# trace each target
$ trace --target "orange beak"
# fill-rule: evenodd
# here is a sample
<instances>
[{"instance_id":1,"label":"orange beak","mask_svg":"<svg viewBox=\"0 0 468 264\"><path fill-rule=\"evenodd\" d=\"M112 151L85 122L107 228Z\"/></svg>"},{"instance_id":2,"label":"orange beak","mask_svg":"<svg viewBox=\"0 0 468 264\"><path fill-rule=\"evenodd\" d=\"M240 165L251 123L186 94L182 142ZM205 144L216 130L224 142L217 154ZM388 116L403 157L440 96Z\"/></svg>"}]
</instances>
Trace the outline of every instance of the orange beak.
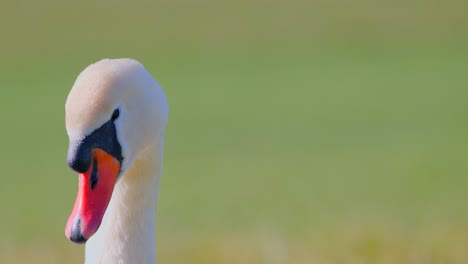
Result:
<instances>
[{"instance_id":1,"label":"orange beak","mask_svg":"<svg viewBox=\"0 0 468 264\"><path fill-rule=\"evenodd\" d=\"M84 173L79 173L79 184L77 197L74 206L73 210L69 218L65 228L65 235L71 240L76 243L83 243L93 235L98 229L102 221L103 217L111 198L112 194L120 169L120 162L110 154L96 147L92 152L93 160L89 169Z\"/></svg>"}]
</instances>

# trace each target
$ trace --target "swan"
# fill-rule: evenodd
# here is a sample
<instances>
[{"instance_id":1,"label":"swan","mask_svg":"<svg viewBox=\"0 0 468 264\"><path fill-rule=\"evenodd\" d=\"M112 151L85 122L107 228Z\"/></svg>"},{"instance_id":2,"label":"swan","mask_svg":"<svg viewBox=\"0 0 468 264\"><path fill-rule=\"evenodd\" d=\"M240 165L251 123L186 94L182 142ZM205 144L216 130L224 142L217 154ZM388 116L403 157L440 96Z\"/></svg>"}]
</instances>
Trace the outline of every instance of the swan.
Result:
<instances>
[{"instance_id":1,"label":"swan","mask_svg":"<svg viewBox=\"0 0 468 264\"><path fill-rule=\"evenodd\" d=\"M168 105L164 91L147 71L142 64L132 59L104 59L88 66L78 76L67 98L65 106L66 129L69 139L67 162L70 168L78 174L78 193L72 212L69 217L65 229L65 235L74 243L85 243L85 264L102 263L106 264L149 263L156 263L155 242L155 217L163 154L165 128L168 117Z\"/></svg>"}]
</instances>

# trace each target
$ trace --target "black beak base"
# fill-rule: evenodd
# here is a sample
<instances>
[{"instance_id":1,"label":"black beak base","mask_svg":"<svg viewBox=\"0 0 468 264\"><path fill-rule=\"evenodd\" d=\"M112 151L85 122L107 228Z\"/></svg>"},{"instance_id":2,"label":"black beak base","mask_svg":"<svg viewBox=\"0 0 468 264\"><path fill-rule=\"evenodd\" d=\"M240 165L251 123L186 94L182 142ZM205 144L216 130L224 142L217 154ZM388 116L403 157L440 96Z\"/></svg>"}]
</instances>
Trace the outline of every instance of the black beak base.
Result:
<instances>
[{"instance_id":1,"label":"black beak base","mask_svg":"<svg viewBox=\"0 0 468 264\"><path fill-rule=\"evenodd\" d=\"M67 158L67 162L70 168L79 173L84 173L88 170L92 163L92 152L94 148L99 148L113 156L121 163L122 163L123 158L121 150L121 146L117 138L116 128L114 123L115 119L111 119L87 136L77 141L70 141Z\"/></svg>"}]
</instances>

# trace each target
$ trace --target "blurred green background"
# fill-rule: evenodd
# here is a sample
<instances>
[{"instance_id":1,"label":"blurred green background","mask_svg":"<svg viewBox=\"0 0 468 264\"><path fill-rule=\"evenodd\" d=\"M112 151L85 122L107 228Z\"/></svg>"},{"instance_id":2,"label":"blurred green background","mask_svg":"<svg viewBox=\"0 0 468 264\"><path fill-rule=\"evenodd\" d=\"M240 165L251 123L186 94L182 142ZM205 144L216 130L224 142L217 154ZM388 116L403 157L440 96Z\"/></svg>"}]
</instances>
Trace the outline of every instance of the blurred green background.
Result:
<instances>
[{"instance_id":1,"label":"blurred green background","mask_svg":"<svg viewBox=\"0 0 468 264\"><path fill-rule=\"evenodd\" d=\"M468 2L453 0L418 1L322 0L274 1L257 0L223 1L206 0L114 1L2 1L0 5L0 118L2 126L0 141L0 263L83 263L84 248L73 244L64 237L63 230L75 198L78 179L66 164L67 138L64 126L64 102L77 75L85 66L102 58L132 57L141 61L166 90L170 105L170 119L167 131L165 163L158 209L158 263L468 263L468 89Z\"/></svg>"}]
</instances>

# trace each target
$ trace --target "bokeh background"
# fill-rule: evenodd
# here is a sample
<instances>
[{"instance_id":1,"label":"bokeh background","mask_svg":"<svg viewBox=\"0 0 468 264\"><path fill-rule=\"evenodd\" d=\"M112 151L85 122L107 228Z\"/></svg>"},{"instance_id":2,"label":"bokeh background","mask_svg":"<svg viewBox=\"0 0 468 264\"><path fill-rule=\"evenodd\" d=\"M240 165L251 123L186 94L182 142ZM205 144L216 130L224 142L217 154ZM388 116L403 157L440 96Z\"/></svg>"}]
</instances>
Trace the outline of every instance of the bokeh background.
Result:
<instances>
[{"instance_id":1,"label":"bokeh background","mask_svg":"<svg viewBox=\"0 0 468 264\"><path fill-rule=\"evenodd\" d=\"M74 201L77 187L77 177L66 165L67 138L64 126L64 102L76 76L84 67L102 58L132 57L141 61L166 90L170 104L170 120L167 131L165 163L158 209L158 263L260 263L264 264L297 263L468 263L468 28L468 1L446 0L421 1L321 0L249 0L227 1L204 0L112 1L49 1L1 0L0 5L0 169L0 263L83 263L84 247L72 244L64 237L63 230Z\"/></svg>"}]
</instances>

